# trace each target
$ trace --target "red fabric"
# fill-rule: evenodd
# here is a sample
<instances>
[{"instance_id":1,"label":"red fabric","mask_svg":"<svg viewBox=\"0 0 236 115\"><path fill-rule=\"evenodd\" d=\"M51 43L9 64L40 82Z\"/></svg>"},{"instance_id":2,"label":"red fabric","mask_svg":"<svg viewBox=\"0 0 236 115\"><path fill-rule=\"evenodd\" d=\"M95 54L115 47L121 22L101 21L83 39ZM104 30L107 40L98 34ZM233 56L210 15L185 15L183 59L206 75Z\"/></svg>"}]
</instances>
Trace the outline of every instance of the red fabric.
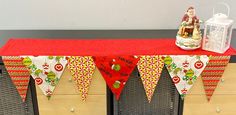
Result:
<instances>
[{"instance_id":1,"label":"red fabric","mask_svg":"<svg viewBox=\"0 0 236 115\"><path fill-rule=\"evenodd\" d=\"M1 52L2 51L2 48L0 48L0 54L3 54ZM1 56L1 55L0 56Z\"/></svg>"},{"instance_id":2,"label":"red fabric","mask_svg":"<svg viewBox=\"0 0 236 115\"><path fill-rule=\"evenodd\" d=\"M22 59L20 57L16 56L16 57L9 56L6 56L2 57L4 64L13 83L16 87L16 90L17 88L19 94L21 97L23 102L25 102L26 97L29 83L30 78L30 74L29 71L22 62Z\"/></svg>"},{"instance_id":3,"label":"red fabric","mask_svg":"<svg viewBox=\"0 0 236 115\"><path fill-rule=\"evenodd\" d=\"M208 64L205 68L201 74L202 79L204 88L205 89L205 93L207 97L207 99L209 102L214 92L217 87L218 83L220 80L228 63L230 59L230 56L212 56L210 59L210 60Z\"/></svg>"},{"instance_id":4,"label":"red fabric","mask_svg":"<svg viewBox=\"0 0 236 115\"><path fill-rule=\"evenodd\" d=\"M103 77L107 84L111 90L115 95L117 100L118 100L123 89L131 73L136 66L137 62L138 62L139 58L134 56L100 56L96 57L93 57L96 65Z\"/></svg>"},{"instance_id":5,"label":"red fabric","mask_svg":"<svg viewBox=\"0 0 236 115\"><path fill-rule=\"evenodd\" d=\"M94 39L90 40L80 39L10 39L6 44L6 45L2 47L2 52L1 50L0 55L8 56L29 55L58 55L81 56L96 56L119 55L163 55L161 54L168 55L192 55L190 54L199 55L235 55L236 51L231 47L228 51L223 54L220 54L207 51L203 51L202 49L198 49L193 51L186 51L179 48L175 45L175 39Z\"/></svg>"}]
</instances>

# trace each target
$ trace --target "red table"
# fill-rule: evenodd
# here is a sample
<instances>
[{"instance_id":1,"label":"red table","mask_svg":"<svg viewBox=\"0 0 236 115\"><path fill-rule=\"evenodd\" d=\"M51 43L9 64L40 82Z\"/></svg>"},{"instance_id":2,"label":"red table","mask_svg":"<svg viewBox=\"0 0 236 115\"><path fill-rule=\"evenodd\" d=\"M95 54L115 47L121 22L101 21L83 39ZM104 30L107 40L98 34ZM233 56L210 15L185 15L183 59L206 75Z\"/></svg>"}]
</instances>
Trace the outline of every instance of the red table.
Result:
<instances>
[{"instance_id":1,"label":"red table","mask_svg":"<svg viewBox=\"0 0 236 115\"><path fill-rule=\"evenodd\" d=\"M216 53L202 50L203 49L199 49L192 51L186 51L179 48L175 45L175 39L129 39L131 38L123 39L68 39L21 39L10 39L0 50L0 56L9 56L28 55L32 55L36 56L41 55L48 55L83 56L96 56L119 55L193 55L235 55L236 51L232 47L227 51L223 54Z\"/></svg>"}]
</instances>

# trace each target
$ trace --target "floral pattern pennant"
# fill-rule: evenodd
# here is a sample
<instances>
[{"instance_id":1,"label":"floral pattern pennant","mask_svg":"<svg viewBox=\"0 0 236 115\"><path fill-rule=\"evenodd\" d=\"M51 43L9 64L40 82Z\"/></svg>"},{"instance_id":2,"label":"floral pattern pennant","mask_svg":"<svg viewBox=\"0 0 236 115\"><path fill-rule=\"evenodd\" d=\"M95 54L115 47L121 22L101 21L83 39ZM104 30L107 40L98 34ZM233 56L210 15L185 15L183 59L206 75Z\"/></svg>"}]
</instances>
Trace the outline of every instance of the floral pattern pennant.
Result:
<instances>
[{"instance_id":1,"label":"floral pattern pennant","mask_svg":"<svg viewBox=\"0 0 236 115\"><path fill-rule=\"evenodd\" d=\"M208 56L206 55L169 55L171 56L166 56L164 60L165 66L166 66L171 78L182 98L186 95L202 72L206 66L209 60Z\"/></svg>"},{"instance_id":2,"label":"floral pattern pennant","mask_svg":"<svg viewBox=\"0 0 236 115\"><path fill-rule=\"evenodd\" d=\"M158 82L161 75L161 74L164 64L163 56L154 55L152 56L141 56L139 61L137 65L143 85L146 93L146 95L150 104L151 100L151 99L153 95L156 88L156 86Z\"/></svg>"},{"instance_id":3,"label":"floral pattern pennant","mask_svg":"<svg viewBox=\"0 0 236 115\"><path fill-rule=\"evenodd\" d=\"M85 101L87 97L90 84L91 84L92 78L95 71L95 65L93 60L91 56L70 56L68 60L68 68L69 68L76 83L80 93L81 93L82 100Z\"/></svg>"},{"instance_id":4,"label":"floral pattern pennant","mask_svg":"<svg viewBox=\"0 0 236 115\"><path fill-rule=\"evenodd\" d=\"M22 56L23 60L23 64L29 68L31 75L34 78L35 82L47 97L48 97L49 100L55 88L58 83L63 72L67 63L67 61L65 57L63 56Z\"/></svg>"}]
</instances>

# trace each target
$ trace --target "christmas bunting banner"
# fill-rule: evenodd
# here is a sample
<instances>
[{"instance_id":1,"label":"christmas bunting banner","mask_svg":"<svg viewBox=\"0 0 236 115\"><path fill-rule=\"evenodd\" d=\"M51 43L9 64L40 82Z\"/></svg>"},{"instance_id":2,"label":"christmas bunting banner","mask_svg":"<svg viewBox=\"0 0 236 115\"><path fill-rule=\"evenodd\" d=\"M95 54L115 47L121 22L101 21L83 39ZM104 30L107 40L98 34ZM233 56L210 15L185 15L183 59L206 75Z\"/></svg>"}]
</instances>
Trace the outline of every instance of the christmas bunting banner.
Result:
<instances>
[{"instance_id":1,"label":"christmas bunting banner","mask_svg":"<svg viewBox=\"0 0 236 115\"><path fill-rule=\"evenodd\" d=\"M24 65L22 62L22 59L18 56L3 56L2 59L10 77L13 83L16 87L17 90L21 97L23 102L25 101L27 93L29 81L30 79L30 74L28 70Z\"/></svg>"},{"instance_id":2,"label":"christmas bunting banner","mask_svg":"<svg viewBox=\"0 0 236 115\"><path fill-rule=\"evenodd\" d=\"M151 99L156 88L156 86L159 80L164 64L163 56L141 56L139 61L137 65L142 81L149 103L151 102Z\"/></svg>"},{"instance_id":3,"label":"christmas bunting banner","mask_svg":"<svg viewBox=\"0 0 236 115\"><path fill-rule=\"evenodd\" d=\"M105 80L107 84L111 90L115 95L117 100L118 100L123 89L131 73L134 69L135 68L137 63L139 60L140 59L136 56L103 56L99 57L94 57L94 61L97 67Z\"/></svg>"},{"instance_id":4,"label":"christmas bunting banner","mask_svg":"<svg viewBox=\"0 0 236 115\"><path fill-rule=\"evenodd\" d=\"M181 96L182 98L186 95L193 85L199 76L201 75L205 91L208 101L210 101L211 96L212 96L217 85L220 80L225 69L229 61L230 56L217 56L197 55L146 55L141 57L133 56L100 56L96 57L88 56L70 56L72 57L58 56L3 56L2 58L7 70L23 101L25 101L26 96L27 92L30 75L34 78L36 83L47 97L50 98L56 86L57 85L66 65L67 65L75 81L81 95L83 101L86 100L95 69L97 65L97 67L107 84L118 100L123 89L131 73L136 66L137 65L147 98L150 103L158 82L164 65L165 65L169 73L172 80Z\"/></svg>"},{"instance_id":5,"label":"christmas bunting banner","mask_svg":"<svg viewBox=\"0 0 236 115\"><path fill-rule=\"evenodd\" d=\"M82 99L84 101L85 101L88 94L89 87L91 83L92 79L95 69L95 65L93 60L91 56L71 56L68 60L68 68L69 68L76 83L80 93L81 93Z\"/></svg>"},{"instance_id":6,"label":"christmas bunting banner","mask_svg":"<svg viewBox=\"0 0 236 115\"><path fill-rule=\"evenodd\" d=\"M209 62L203 71L201 75L205 91L207 98L208 101L210 101L211 97L213 94L222 76L226 66L227 66L228 63L230 59L230 56L211 56Z\"/></svg>"},{"instance_id":7,"label":"christmas bunting banner","mask_svg":"<svg viewBox=\"0 0 236 115\"><path fill-rule=\"evenodd\" d=\"M166 66L172 80L181 96L182 97L184 97L186 95L193 85L197 78L202 72L206 66L209 60L208 56L204 55L198 55L200 56L192 55L171 55L165 57L164 62Z\"/></svg>"},{"instance_id":8,"label":"christmas bunting banner","mask_svg":"<svg viewBox=\"0 0 236 115\"><path fill-rule=\"evenodd\" d=\"M32 56L23 56L23 64L29 68L31 75L34 78L35 82L40 88L47 97L50 98L55 88L59 81L62 74L67 63L67 61L64 56L36 56L38 57Z\"/></svg>"}]
</instances>

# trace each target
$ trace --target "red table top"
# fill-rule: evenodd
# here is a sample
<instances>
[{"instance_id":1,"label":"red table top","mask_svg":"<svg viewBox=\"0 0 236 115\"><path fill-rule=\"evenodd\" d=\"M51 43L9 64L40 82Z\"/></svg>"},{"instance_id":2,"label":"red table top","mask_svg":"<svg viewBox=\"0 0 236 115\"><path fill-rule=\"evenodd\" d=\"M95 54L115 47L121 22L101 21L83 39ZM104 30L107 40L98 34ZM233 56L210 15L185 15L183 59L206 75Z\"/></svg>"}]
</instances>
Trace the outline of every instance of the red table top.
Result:
<instances>
[{"instance_id":1,"label":"red table top","mask_svg":"<svg viewBox=\"0 0 236 115\"><path fill-rule=\"evenodd\" d=\"M224 54L222 54L206 51L199 49L191 51L186 51L179 48L175 45L175 39L130 39L125 39L70 39L10 39L0 50L0 56L9 56L28 55L32 55L36 56L41 55L54 55L77 56L98 56L119 55L236 55L236 51L232 47L227 50Z\"/></svg>"}]
</instances>

